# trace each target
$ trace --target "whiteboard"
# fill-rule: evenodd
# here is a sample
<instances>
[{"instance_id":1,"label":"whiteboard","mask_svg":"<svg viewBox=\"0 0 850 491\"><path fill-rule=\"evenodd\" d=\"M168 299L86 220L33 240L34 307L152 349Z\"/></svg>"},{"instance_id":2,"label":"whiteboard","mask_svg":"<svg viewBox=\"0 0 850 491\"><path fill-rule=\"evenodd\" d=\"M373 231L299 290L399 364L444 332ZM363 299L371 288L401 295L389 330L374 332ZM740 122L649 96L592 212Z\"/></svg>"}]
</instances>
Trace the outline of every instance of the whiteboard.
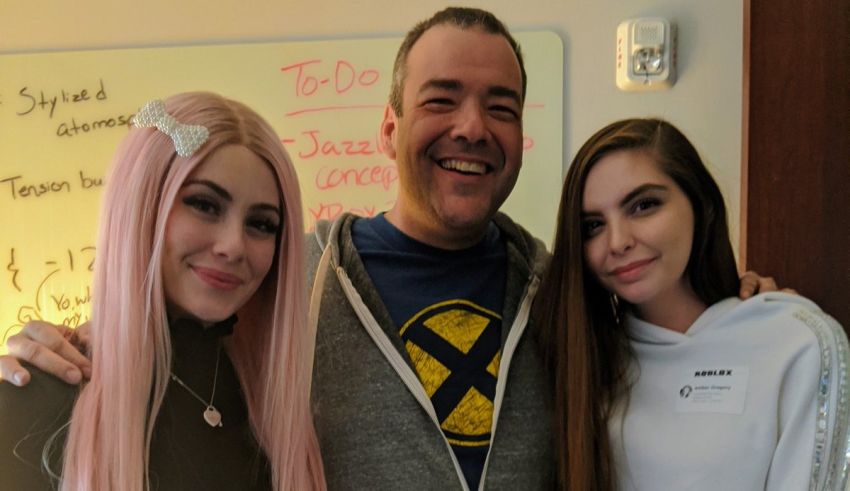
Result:
<instances>
[{"instance_id":1,"label":"whiteboard","mask_svg":"<svg viewBox=\"0 0 850 491\"><path fill-rule=\"evenodd\" d=\"M146 101L185 91L210 90L246 103L271 122L295 162L303 194L306 225L310 230L318 219L331 219L345 211L371 216L391 207L398 188L395 164L382 154L379 144L379 128L388 94L392 65L401 38L384 38L44 53L0 56L0 342L32 318L75 326L89 319L96 224L105 173L118 143L126 133L131 116ZM563 44L553 32L527 32L516 35L524 51L529 82L524 115L524 161L518 184L502 210L547 242L552 235L562 179Z\"/></svg>"}]
</instances>

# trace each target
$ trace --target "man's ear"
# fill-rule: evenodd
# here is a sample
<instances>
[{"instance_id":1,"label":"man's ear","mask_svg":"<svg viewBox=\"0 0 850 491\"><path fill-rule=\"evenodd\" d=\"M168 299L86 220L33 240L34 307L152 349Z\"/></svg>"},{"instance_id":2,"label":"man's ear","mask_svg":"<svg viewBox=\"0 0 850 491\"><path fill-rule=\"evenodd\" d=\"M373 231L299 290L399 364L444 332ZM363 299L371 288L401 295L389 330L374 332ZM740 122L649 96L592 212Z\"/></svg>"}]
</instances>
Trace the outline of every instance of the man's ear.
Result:
<instances>
[{"instance_id":1,"label":"man's ear","mask_svg":"<svg viewBox=\"0 0 850 491\"><path fill-rule=\"evenodd\" d=\"M390 159L395 160L396 158L396 131L398 124L398 119L391 105L387 104L385 107L384 116L381 124L380 133L381 149Z\"/></svg>"}]
</instances>

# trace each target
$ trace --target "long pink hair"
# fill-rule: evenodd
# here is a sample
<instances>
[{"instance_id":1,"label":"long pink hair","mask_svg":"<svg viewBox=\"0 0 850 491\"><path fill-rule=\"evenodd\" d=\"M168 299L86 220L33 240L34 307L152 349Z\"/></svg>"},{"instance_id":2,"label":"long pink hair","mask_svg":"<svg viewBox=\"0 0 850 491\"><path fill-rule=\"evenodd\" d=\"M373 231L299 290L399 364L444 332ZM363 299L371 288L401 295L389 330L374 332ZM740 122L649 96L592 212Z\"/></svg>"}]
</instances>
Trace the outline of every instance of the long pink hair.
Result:
<instances>
[{"instance_id":1,"label":"long pink hair","mask_svg":"<svg viewBox=\"0 0 850 491\"><path fill-rule=\"evenodd\" d=\"M208 141L189 158L177 157L172 139L158 130L133 128L118 149L105 192L100 219L94 282L91 343L93 371L73 410L65 451L61 486L67 490L148 490L148 466L152 431L166 391L171 364L171 350L161 269L166 220L179 189L190 172L215 150L225 145L243 145L265 160L277 175L283 210L283 227L274 264L256 293L238 312L239 320L226 347L245 393L251 426L270 463L275 490L326 488L309 404L310 370L308 359L310 344L307 335L302 213L299 187L293 166L273 129L249 107L212 93L184 93L166 100L167 112L183 123L204 125L211 132Z\"/></svg>"}]
</instances>

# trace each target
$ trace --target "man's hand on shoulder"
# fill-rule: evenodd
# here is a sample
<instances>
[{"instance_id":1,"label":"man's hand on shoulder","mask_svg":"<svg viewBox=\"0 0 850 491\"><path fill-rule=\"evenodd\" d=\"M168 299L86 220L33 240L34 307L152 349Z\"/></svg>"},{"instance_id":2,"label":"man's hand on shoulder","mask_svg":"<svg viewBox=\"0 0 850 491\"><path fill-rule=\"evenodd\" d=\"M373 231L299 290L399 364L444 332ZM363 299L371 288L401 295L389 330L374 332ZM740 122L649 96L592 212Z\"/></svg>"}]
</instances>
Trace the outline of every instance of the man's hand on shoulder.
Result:
<instances>
[{"instance_id":1,"label":"man's hand on shoulder","mask_svg":"<svg viewBox=\"0 0 850 491\"><path fill-rule=\"evenodd\" d=\"M754 271L747 271L740 277L740 288L739 295L741 299L747 299L759 293L763 293L776 291L780 291L793 294L798 294L796 290L788 288L779 289L773 277L763 277Z\"/></svg>"},{"instance_id":2,"label":"man's hand on shoulder","mask_svg":"<svg viewBox=\"0 0 850 491\"><path fill-rule=\"evenodd\" d=\"M90 325L86 323L75 329L42 321L31 321L18 333L7 340L8 355L0 356L0 378L17 386L26 386L30 380L30 373L22 366L21 361L25 361L57 377L70 384L77 384L91 376L91 362L81 353L88 350Z\"/></svg>"}]
</instances>

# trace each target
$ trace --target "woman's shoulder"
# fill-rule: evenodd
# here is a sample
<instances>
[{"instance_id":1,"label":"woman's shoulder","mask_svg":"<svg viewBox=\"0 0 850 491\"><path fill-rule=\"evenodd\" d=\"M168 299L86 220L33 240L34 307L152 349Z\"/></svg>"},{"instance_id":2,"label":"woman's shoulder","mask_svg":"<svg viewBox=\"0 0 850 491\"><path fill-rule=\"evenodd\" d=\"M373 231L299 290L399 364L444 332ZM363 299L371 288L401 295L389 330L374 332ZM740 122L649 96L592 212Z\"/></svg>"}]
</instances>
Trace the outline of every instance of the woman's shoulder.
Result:
<instances>
[{"instance_id":1,"label":"woman's shoulder","mask_svg":"<svg viewBox=\"0 0 850 491\"><path fill-rule=\"evenodd\" d=\"M844 489L845 470L850 464L850 362L850 351L846 334L839 323L810 300L802 296L772 291L741 302L729 313L737 320L761 330L762 348L771 353L788 353L787 371L783 376L789 385L785 394L792 405L810 399L815 430L815 454L817 489ZM733 326L745 327L739 322L732 322ZM795 396L803 393L808 394L807 398Z\"/></svg>"},{"instance_id":2,"label":"woman's shoulder","mask_svg":"<svg viewBox=\"0 0 850 491\"><path fill-rule=\"evenodd\" d=\"M728 332L734 332L736 328L756 332L762 349L772 353L786 353L790 363L806 373L817 373L821 394L829 393L840 396L829 405L835 405L840 399L842 411L850 411L850 350L846 333L839 323L810 300L798 295L779 292L771 292L758 295L740 303L729 313Z\"/></svg>"},{"instance_id":3,"label":"woman's shoulder","mask_svg":"<svg viewBox=\"0 0 850 491\"><path fill-rule=\"evenodd\" d=\"M54 376L29 365L25 367L31 372L31 380L25 387L18 387L8 383L0 382L0 419L8 420L7 416L11 415L25 417L25 416L36 417L41 414L32 414L31 408L39 408L44 409L53 408L56 412L67 406L69 413L80 388L68 384ZM45 411L41 410L35 413L42 413Z\"/></svg>"},{"instance_id":4,"label":"woman's shoulder","mask_svg":"<svg viewBox=\"0 0 850 491\"><path fill-rule=\"evenodd\" d=\"M794 336L795 333L812 341L817 340L834 343L843 341L846 345L846 337L842 328L837 321L826 313L814 302L800 295L781 292L770 292L757 295L747 300L738 302L735 306L727 311L725 317L727 323L736 324L746 324L770 330L773 334Z\"/></svg>"},{"instance_id":5,"label":"woman's shoulder","mask_svg":"<svg viewBox=\"0 0 850 491\"><path fill-rule=\"evenodd\" d=\"M817 381L814 393L816 422L814 468L813 478L817 483L817 489L845 489L847 478L846 470L850 464L850 347L845 332L840 324L811 301L801 296L782 293L771 293L758 296L757 301L762 303L764 308L781 312L788 318L793 319L792 327L810 332L815 341L810 343L808 357L800 357L800 365L807 358L817 369L813 378ZM799 367L807 374L805 367Z\"/></svg>"},{"instance_id":6,"label":"woman's shoulder","mask_svg":"<svg viewBox=\"0 0 850 491\"><path fill-rule=\"evenodd\" d=\"M781 363L814 373L823 370L830 370L834 373L847 371L850 352L846 334L837 321L822 310L812 301L802 296L779 292L771 292L758 295L744 301L731 298L714 305L708 311L714 315L705 315L699 333L717 342L731 343L745 350L755 350L768 356L773 363Z\"/></svg>"},{"instance_id":7,"label":"woman's shoulder","mask_svg":"<svg viewBox=\"0 0 850 491\"><path fill-rule=\"evenodd\" d=\"M24 387L17 387L5 382L0 383L0 473L5 483L15 489L48 489L52 483L42 465L45 446L51 441L50 457L51 471L58 473L61 469L59 464L64 444L65 426L70 417L78 389L33 367L27 367L32 376L29 384Z\"/></svg>"}]
</instances>

